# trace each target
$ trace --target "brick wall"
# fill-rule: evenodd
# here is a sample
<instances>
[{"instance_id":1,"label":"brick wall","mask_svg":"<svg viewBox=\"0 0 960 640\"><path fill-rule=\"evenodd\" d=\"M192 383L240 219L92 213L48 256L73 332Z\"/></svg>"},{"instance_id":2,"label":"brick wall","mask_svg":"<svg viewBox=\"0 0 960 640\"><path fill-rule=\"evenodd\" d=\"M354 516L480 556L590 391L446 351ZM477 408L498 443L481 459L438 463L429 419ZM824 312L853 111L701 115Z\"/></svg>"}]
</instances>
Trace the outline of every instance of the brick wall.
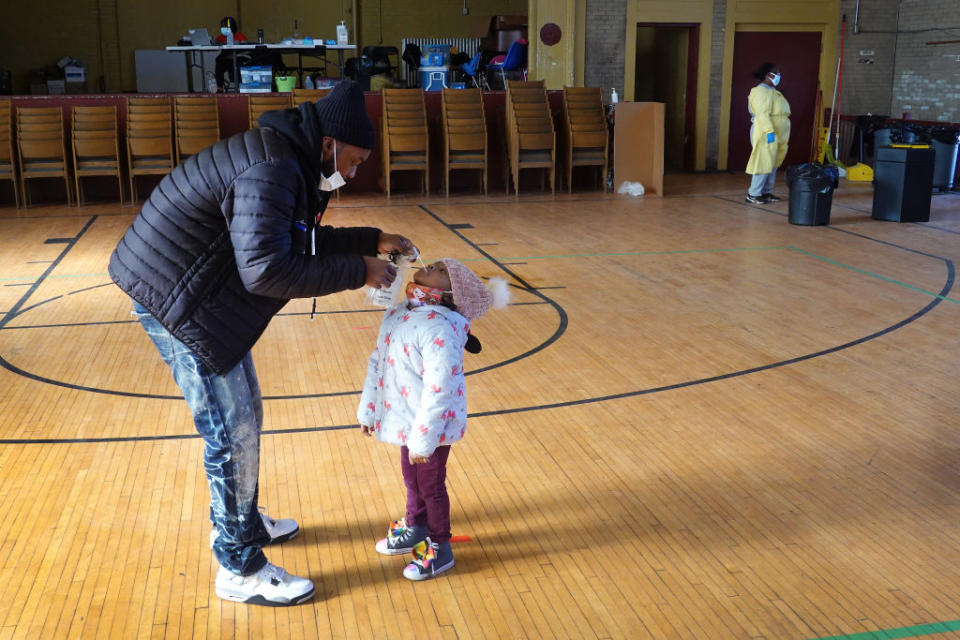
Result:
<instances>
[{"instance_id":1,"label":"brick wall","mask_svg":"<svg viewBox=\"0 0 960 640\"><path fill-rule=\"evenodd\" d=\"M587 0L586 8L585 59L584 79L586 86L601 86L605 101L609 100L611 88L615 88L620 96L624 95L624 72L625 28L627 0Z\"/></svg>"},{"instance_id":2,"label":"brick wall","mask_svg":"<svg viewBox=\"0 0 960 640\"><path fill-rule=\"evenodd\" d=\"M894 69L891 108L892 115L900 116L902 112L910 112L913 119L950 122L960 122L960 44L927 45L926 42L960 40L959 30L946 31L941 28L960 25L957 0L902 0L900 4L899 23Z\"/></svg>"},{"instance_id":3,"label":"brick wall","mask_svg":"<svg viewBox=\"0 0 960 640\"><path fill-rule=\"evenodd\" d=\"M714 0L713 13L713 26L711 35L710 62L710 74L708 117L706 147L706 171L713 171L717 169L719 149L719 136L722 86L722 70L725 42L726 20L726 0Z\"/></svg>"},{"instance_id":4,"label":"brick wall","mask_svg":"<svg viewBox=\"0 0 960 640\"><path fill-rule=\"evenodd\" d=\"M840 109L843 114L858 115L870 113L877 115L891 115L890 108L895 56L898 48L896 32L899 0L879 0L861 1L861 12L859 22L859 33L853 33L856 4L856 0L841 0L841 13L847 16L844 49ZM826 95L823 100L829 109L832 95Z\"/></svg>"}]
</instances>

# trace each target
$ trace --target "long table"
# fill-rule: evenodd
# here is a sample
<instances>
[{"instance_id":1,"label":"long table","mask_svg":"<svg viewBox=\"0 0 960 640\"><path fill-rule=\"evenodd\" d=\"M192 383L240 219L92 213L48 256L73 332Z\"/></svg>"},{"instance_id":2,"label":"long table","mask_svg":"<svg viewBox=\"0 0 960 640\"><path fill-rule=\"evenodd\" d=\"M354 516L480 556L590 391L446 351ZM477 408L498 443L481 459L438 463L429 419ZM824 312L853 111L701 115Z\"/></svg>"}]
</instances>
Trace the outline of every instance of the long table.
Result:
<instances>
[{"instance_id":1,"label":"long table","mask_svg":"<svg viewBox=\"0 0 960 640\"><path fill-rule=\"evenodd\" d=\"M296 53L298 57L298 79L302 85L303 75L303 55L327 58L327 50L337 50L338 58L337 62L339 78L343 80L344 62L344 50L356 50L356 45L326 45L321 43L308 45L276 43L272 44L245 43L230 45L210 45L166 46L166 52L183 52L185 56L187 79L190 92L202 92L204 87L198 88L194 86L192 69L197 68L201 69L201 85L206 79L206 70L202 52L228 52L232 53L233 71L233 78L239 88L239 72L237 58L238 52L260 49L273 51L281 54L288 53ZM199 65L197 59L199 53Z\"/></svg>"}]
</instances>

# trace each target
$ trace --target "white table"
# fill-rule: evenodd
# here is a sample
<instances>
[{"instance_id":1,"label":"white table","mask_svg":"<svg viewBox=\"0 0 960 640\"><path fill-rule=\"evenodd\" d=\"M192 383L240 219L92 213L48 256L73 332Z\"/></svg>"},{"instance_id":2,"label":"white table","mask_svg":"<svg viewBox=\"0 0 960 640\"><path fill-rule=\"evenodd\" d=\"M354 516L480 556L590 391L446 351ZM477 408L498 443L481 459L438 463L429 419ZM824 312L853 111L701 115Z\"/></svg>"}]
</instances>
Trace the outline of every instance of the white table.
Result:
<instances>
[{"instance_id":1,"label":"white table","mask_svg":"<svg viewBox=\"0 0 960 640\"><path fill-rule=\"evenodd\" d=\"M326 45L318 42L314 44L293 44L275 43L269 44L247 43L228 45L169 46L164 49L169 52L183 52L185 56L189 91L194 92L198 91L193 85L192 68L196 67L201 69L201 78L206 79L205 68L202 54L198 65L196 59L196 54L200 52L232 52L234 81L239 85L239 71L237 61L237 52L260 49L275 51L279 53L296 53L298 57L298 80L302 83L303 67L302 60L303 54L326 58L327 50L336 50L338 55L338 63L339 77L343 80L344 58L344 50L356 50L356 45Z\"/></svg>"}]
</instances>

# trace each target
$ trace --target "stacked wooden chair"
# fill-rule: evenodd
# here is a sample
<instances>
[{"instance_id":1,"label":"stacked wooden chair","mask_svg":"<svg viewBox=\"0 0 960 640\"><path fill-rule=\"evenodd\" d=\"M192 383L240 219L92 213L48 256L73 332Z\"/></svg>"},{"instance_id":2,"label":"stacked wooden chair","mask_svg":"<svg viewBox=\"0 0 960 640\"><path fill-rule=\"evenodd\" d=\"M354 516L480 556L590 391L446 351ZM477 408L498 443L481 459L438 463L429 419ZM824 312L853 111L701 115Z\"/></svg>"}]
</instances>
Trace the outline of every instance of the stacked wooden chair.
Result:
<instances>
[{"instance_id":1,"label":"stacked wooden chair","mask_svg":"<svg viewBox=\"0 0 960 640\"><path fill-rule=\"evenodd\" d=\"M160 98L128 98L126 127L128 171L130 185L131 201L136 203L135 177L139 175L162 175L167 173L174 167L174 153L172 139L172 116L170 100L167 96Z\"/></svg>"},{"instance_id":2,"label":"stacked wooden chair","mask_svg":"<svg viewBox=\"0 0 960 640\"><path fill-rule=\"evenodd\" d=\"M485 115L481 89L443 89L442 94L442 110L445 158L444 181L446 196L449 196L450 174L453 169L472 169L481 171L484 194L487 194L488 175L487 166L487 136Z\"/></svg>"},{"instance_id":3,"label":"stacked wooden chair","mask_svg":"<svg viewBox=\"0 0 960 640\"><path fill-rule=\"evenodd\" d=\"M73 168L78 207L84 203L83 177L96 176L115 176L117 180L119 199L123 203L123 187L119 145L117 108L114 104L110 106L88 107L76 106L72 107L72 122L71 135Z\"/></svg>"},{"instance_id":4,"label":"stacked wooden chair","mask_svg":"<svg viewBox=\"0 0 960 640\"><path fill-rule=\"evenodd\" d=\"M35 178L62 177L64 181L68 206L71 202L71 191L69 175L69 164L67 159L62 111L60 106L53 107L17 107L17 148L20 171L21 190L25 205L30 206L30 194L25 180Z\"/></svg>"},{"instance_id":5,"label":"stacked wooden chair","mask_svg":"<svg viewBox=\"0 0 960 640\"><path fill-rule=\"evenodd\" d=\"M291 93L286 93L279 96L262 96L254 94L249 96L248 101L249 129L255 128L259 127L258 119L265 112L274 110L290 108L292 106Z\"/></svg>"},{"instance_id":6,"label":"stacked wooden chair","mask_svg":"<svg viewBox=\"0 0 960 640\"><path fill-rule=\"evenodd\" d=\"M177 96L174 100L175 138L176 142L175 149L177 164L181 163L184 159L217 142L220 138L219 116L216 96L204 97L191 97Z\"/></svg>"},{"instance_id":7,"label":"stacked wooden chair","mask_svg":"<svg viewBox=\"0 0 960 640\"><path fill-rule=\"evenodd\" d=\"M382 117L382 149L384 182L386 194L391 195L391 171L419 171L423 173L423 191L429 195L429 160L427 124L423 91L419 89L401 89L383 88L382 93L383 108Z\"/></svg>"},{"instance_id":8,"label":"stacked wooden chair","mask_svg":"<svg viewBox=\"0 0 960 640\"><path fill-rule=\"evenodd\" d=\"M19 207L19 192L18 181L14 159L11 110L11 100L0 100L0 180L10 180L13 186L15 207Z\"/></svg>"},{"instance_id":9,"label":"stacked wooden chair","mask_svg":"<svg viewBox=\"0 0 960 640\"><path fill-rule=\"evenodd\" d=\"M555 194L556 139L552 116L543 81L529 82L507 81L506 102L506 144L509 169L515 189L515 193L519 193L519 173L521 169L537 168L546 170L550 178L551 192ZM506 184L509 191L509 179Z\"/></svg>"},{"instance_id":10,"label":"stacked wooden chair","mask_svg":"<svg viewBox=\"0 0 960 640\"><path fill-rule=\"evenodd\" d=\"M564 116L566 124L565 155L568 192L572 192L572 175L574 166L597 166L602 168L601 184L605 191L608 164L609 138L607 124L603 106L601 91L600 87L564 87Z\"/></svg>"},{"instance_id":11,"label":"stacked wooden chair","mask_svg":"<svg viewBox=\"0 0 960 640\"><path fill-rule=\"evenodd\" d=\"M329 94L332 88L310 89L302 89L294 88L292 91L292 107L298 107L302 102L312 101L314 102L325 97Z\"/></svg>"}]
</instances>

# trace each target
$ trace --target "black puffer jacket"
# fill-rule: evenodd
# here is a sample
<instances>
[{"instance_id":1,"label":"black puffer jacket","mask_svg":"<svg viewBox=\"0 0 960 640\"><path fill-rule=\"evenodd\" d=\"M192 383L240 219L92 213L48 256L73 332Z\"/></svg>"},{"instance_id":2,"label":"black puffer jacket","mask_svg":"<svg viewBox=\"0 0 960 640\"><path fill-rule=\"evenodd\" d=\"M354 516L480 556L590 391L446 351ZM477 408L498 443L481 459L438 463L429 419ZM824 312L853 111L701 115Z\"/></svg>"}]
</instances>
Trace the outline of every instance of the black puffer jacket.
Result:
<instances>
[{"instance_id":1,"label":"black puffer jacket","mask_svg":"<svg viewBox=\"0 0 960 640\"><path fill-rule=\"evenodd\" d=\"M317 196L318 166L311 166L310 153L304 153L305 141L271 128L256 128L225 139L192 157L165 176L149 198L110 258L109 273L117 285L143 306L217 374L224 374L233 368L254 345L274 315L292 298L319 296L363 286L367 274L362 255L376 255L380 229L315 226L316 255L311 255L310 235L329 197Z\"/></svg>"}]
</instances>

